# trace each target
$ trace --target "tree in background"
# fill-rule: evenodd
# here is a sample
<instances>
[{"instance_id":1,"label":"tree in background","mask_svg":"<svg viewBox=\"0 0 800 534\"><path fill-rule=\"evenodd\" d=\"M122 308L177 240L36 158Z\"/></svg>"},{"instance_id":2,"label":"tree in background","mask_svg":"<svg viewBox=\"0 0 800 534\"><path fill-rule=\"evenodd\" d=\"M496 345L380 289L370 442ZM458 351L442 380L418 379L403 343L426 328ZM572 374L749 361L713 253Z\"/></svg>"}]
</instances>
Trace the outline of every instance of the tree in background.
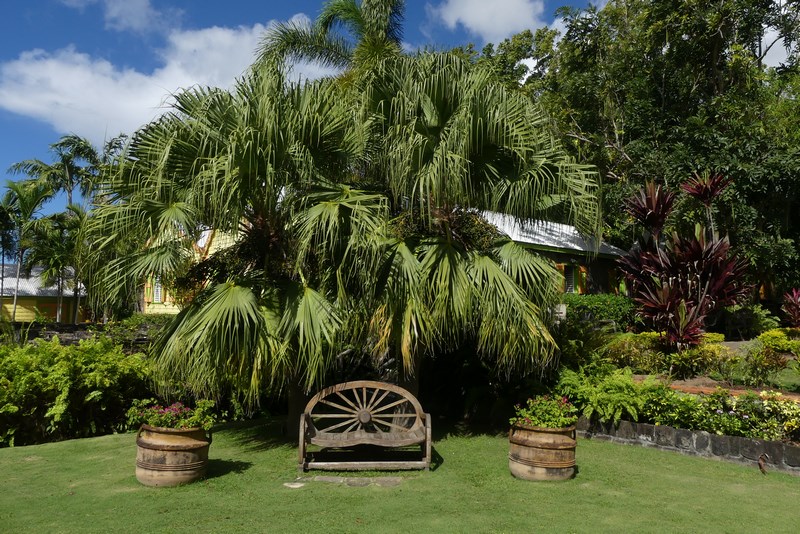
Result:
<instances>
[{"instance_id":1,"label":"tree in background","mask_svg":"<svg viewBox=\"0 0 800 534\"><path fill-rule=\"evenodd\" d=\"M800 17L796 3L753 0L725 0L718 2L674 2L670 0L611 0L601 9L561 9L565 30L557 42L545 38L547 31L519 34L495 47L487 47L479 61L491 62L509 86L519 79L520 58L534 63L534 75L517 86L535 95L554 121L563 142L579 162L596 164L603 178L604 238L626 249L635 238L631 222L620 206L649 179L655 178L674 189L695 169L716 169L733 182L716 202L714 229L730 238L732 247L752 265L749 274L768 299L781 296L781 292L800 283L797 212L800 160L800 107L797 51ZM692 220L698 205L691 198L681 197L674 210ZM766 55L788 46L788 58L776 68L765 66ZM669 231L687 232L678 216L671 218Z\"/></svg>"},{"instance_id":2,"label":"tree in background","mask_svg":"<svg viewBox=\"0 0 800 534\"><path fill-rule=\"evenodd\" d=\"M55 163L49 164L37 159L25 160L15 164L10 168L11 172L25 174L31 178L45 181L56 192L63 191L67 196L67 205L73 204L73 195L77 187L87 201L93 189L97 167L101 161L99 154L89 141L74 134L66 135L50 146L55 156Z\"/></svg>"},{"instance_id":3,"label":"tree in background","mask_svg":"<svg viewBox=\"0 0 800 534\"><path fill-rule=\"evenodd\" d=\"M14 293L11 321L15 322L21 269L27 252L32 247L33 231L38 219L43 204L52 197L53 192L48 183L38 180L28 180L16 182L7 182L6 187L7 191L3 200L3 205L7 206L7 212L10 218L13 228L14 241L16 242L16 283Z\"/></svg>"},{"instance_id":4,"label":"tree in background","mask_svg":"<svg viewBox=\"0 0 800 534\"><path fill-rule=\"evenodd\" d=\"M261 44L260 55L262 59L274 57L297 61L311 61L345 70L355 66L369 67L381 59L401 53L402 26L405 0L331 0L325 3L320 14L311 26L291 22L277 24L268 31ZM342 29L345 33L337 33L336 29Z\"/></svg>"}]
</instances>

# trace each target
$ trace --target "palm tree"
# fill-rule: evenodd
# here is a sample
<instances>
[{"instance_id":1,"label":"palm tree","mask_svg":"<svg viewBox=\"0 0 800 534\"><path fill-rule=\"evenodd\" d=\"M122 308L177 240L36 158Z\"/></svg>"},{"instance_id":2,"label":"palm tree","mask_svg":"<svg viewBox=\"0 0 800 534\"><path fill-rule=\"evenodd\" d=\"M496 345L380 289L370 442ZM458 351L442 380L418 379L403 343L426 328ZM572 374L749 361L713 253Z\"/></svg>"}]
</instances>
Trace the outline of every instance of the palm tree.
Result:
<instances>
[{"instance_id":1,"label":"palm tree","mask_svg":"<svg viewBox=\"0 0 800 534\"><path fill-rule=\"evenodd\" d=\"M348 172L363 144L363 135L349 125L352 115L337 102L338 93L329 81L289 86L281 66L264 64L237 83L233 92L200 88L176 95L175 110L143 128L133 138L127 160L121 162L118 173L108 185L108 204L97 207L94 221L106 237L105 246L134 237L144 244L131 255L109 263L106 268L107 294L112 296L134 281L154 274L167 282L184 273L187 280L197 279L195 299L180 313L156 348L160 368L167 378L179 378L200 395L215 394L232 384L255 399L265 384L287 385L293 391L317 382L327 365L341 319L334 302L337 297L318 282L323 267L315 261L297 265L291 215L300 197ZM234 248L187 273L193 244L204 227L240 236Z\"/></svg>"},{"instance_id":2,"label":"palm tree","mask_svg":"<svg viewBox=\"0 0 800 534\"><path fill-rule=\"evenodd\" d=\"M365 321L350 321L347 326L368 325L341 335L348 339L361 339L376 356L403 362L397 378L412 387L420 357L440 349L455 348L470 338L484 356L492 358L500 372L539 370L552 362L555 345L546 328L546 313L556 296L559 276L551 262L528 252L500 234L479 215L484 210L500 211L525 220L557 217L591 234L598 233L597 173L590 167L576 164L556 142L540 109L530 100L496 83L489 69L473 66L450 54L427 54L416 57L398 57L385 60L358 82L355 91L364 97L359 108L369 110L365 120L373 126L369 162L350 182L362 188L361 195L379 196L377 219L384 218L373 233L372 247L353 247L350 227L340 224L344 214L353 211L351 198L338 192L307 200L308 209L297 216L301 220L300 251L335 258L345 243L355 252L331 263L338 271L330 278L344 281L337 290L360 302Z\"/></svg>"},{"instance_id":3,"label":"palm tree","mask_svg":"<svg viewBox=\"0 0 800 534\"><path fill-rule=\"evenodd\" d=\"M50 146L55 156L55 163L49 164L37 159L24 160L11 166L9 170L13 173L22 173L32 178L46 181L54 191L65 191L67 198L67 204L71 205L73 201L73 193L77 187L84 197L88 196L93 188L96 167L100 164L100 157L89 141L74 134L64 136L58 141ZM81 160L87 165L80 165Z\"/></svg>"},{"instance_id":4,"label":"palm tree","mask_svg":"<svg viewBox=\"0 0 800 534\"><path fill-rule=\"evenodd\" d=\"M328 66L344 69L359 65L371 65L383 58L399 54L401 50L402 25L405 2L401 0L331 0L326 3L314 24L310 26L296 23L278 24L270 30L262 41L259 54L262 60L273 55L285 59L316 62ZM334 32L341 27L346 33L342 35Z\"/></svg>"},{"instance_id":5,"label":"palm tree","mask_svg":"<svg viewBox=\"0 0 800 534\"><path fill-rule=\"evenodd\" d=\"M53 196L53 192L48 184L38 180L27 180L16 182L7 182L6 187L7 191L2 203L9 208L17 249L16 258L17 264L16 275L17 279L14 293L12 317L12 322L16 321L16 314L21 268L27 251L31 245L30 238L42 205Z\"/></svg>"},{"instance_id":6,"label":"palm tree","mask_svg":"<svg viewBox=\"0 0 800 534\"><path fill-rule=\"evenodd\" d=\"M281 67L262 62L230 92L199 88L177 95L175 111L142 129L134 136L129 157L109 186L110 203L97 209L96 219L109 244L135 236L145 238L140 250L107 266L108 293L152 273L166 280L180 276L197 295L179 315L156 347L161 372L205 395L233 385L255 397L270 382L308 389L322 381L334 355L365 348L379 358L396 357L403 363L398 379L414 375L419 358L440 348L453 347L469 338L502 369L537 370L552 360L554 344L547 331L544 312L555 295L558 275L551 263L522 249L480 218L480 210L502 211L526 219L556 213L587 231L597 231L596 173L569 159L548 132L546 120L534 103L492 82L490 73L447 55L387 58L349 87L325 81L288 86ZM190 269L190 248L200 230L210 227L240 235L235 246Z\"/></svg>"},{"instance_id":7,"label":"palm tree","mask_svg":"<svg viewBox=\"0 0 800 534\"><path fill-rule=\"evenodd\" d=\"M5 293L4 289L5 273L5 266L6 258L12 257L15 252L15 244L13 232L14 228L12 216L12 206L6 203L7 198L3 197L0 201L0 270L0 308L0 320L4 313L4 303Z\"/></svg>"}]
</instances>

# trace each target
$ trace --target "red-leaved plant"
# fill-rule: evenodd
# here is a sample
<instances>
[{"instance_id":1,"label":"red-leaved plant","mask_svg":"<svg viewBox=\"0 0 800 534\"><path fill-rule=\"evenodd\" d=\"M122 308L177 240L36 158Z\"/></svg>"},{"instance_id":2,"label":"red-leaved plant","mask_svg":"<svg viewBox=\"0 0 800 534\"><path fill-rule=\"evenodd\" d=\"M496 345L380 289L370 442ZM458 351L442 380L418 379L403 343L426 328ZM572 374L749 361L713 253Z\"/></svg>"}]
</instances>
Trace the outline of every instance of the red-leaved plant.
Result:
<instances>
[{"instance_id":1,"label":"red-leaved plant","mask_svg":"<svg viewBox=\"0 0 800 534\"><path fill-rule=\"evenodd\" d=\"M800 289L794 287L792 290L784 294L782 310L786 315L787 320L792 327L800 327Z\"/></svg>"},{"instance_id":2,"label":"red-leaved plant","mask_svg":"<svg viewBox=\"0 0 800 534\"><path fill-rule=\"evenodd\" d=\"M747 262L731 256L729 239L719 239L712 235L707 236L702 227L698 225L694 236L684 237L673 234L663 243L653 237L658 236L671 210L672 198L651 182L627 204L628 211L645 229L646 233L636 246L618 262L631 290L633 298L641 307L640 313L658 331L664 333L666 343L679 349L700 344L706 316L717 307L734 304L747 295L750 288L744 281ZM655 209L663 211L654 214Z\"/></svg>"}]
</instances>

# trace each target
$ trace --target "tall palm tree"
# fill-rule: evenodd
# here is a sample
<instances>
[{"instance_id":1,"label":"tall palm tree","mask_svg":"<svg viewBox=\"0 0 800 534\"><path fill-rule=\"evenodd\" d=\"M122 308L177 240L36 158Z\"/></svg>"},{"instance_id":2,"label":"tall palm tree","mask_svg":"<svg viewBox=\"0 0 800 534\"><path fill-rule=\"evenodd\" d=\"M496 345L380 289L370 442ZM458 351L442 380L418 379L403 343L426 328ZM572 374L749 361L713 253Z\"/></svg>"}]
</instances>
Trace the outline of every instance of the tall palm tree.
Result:
<instances>
[{"instance_id":1,"label":"tall palm tree","mask_svg":"<svg viewBox=\"0 0 800 534\"><path fill-rule=\"evenodd\" d=\"M13 256L15 252L15 244L13 232L14 228L12 214L12 206L6 202L8 199L4 196L0 201L0 284L0 320L4 313L5 285L5 269L6 259Z\"/></svg>"},{"instance_id":2,"label":"tall palm tree","mask_svg":"<svg viewBox=\"0 0 800 534\"><path fill-rule=\"evenodd\" d=\"M262 59L272 56L293 60L310 61L341 69L347 69L353 66L374 64L377 60L401 53L402 25L405 4L402 0L330 0L324 6L313 26L290 22L276 25L268 31L261 44L259 54ZM336 33L336 29L342 29L345 33Z\"/></svg>"},{"instance_id":3,"label":"tall palm tree","mask_svg":"<svg viewBox=\"0 0 800 534\"><path fill-rule=\"evenodd\" d=\"M64 136L49 147L55 156L55 161L49 164L37 159L24 160L9 167L11 172L24 174L32 178L46 181L54 191L65 191L67 198L67 204L72 205L74 193L77 187L84 197L88 196L94 186L96 168L100 163L100 157L89 141L74 134Z\"/></svg>"},{"instance_id":4,"label":"tall palm tree","mask_svg":"<svg viewBox=\"0 0 800 534\"><path fill-rule=\"evenodd\" d=\"M13 301L12 322L16 321L16 313L21 270L25 255L31 245L30 241L34 227L43 204L52 197L53 191L48 184L39 180L28 180L16 182L6 182L6 193L2 203L9 207L17 249L16 258L17 265L16 272L16 282Z\"/></svg>"}]
</instances>

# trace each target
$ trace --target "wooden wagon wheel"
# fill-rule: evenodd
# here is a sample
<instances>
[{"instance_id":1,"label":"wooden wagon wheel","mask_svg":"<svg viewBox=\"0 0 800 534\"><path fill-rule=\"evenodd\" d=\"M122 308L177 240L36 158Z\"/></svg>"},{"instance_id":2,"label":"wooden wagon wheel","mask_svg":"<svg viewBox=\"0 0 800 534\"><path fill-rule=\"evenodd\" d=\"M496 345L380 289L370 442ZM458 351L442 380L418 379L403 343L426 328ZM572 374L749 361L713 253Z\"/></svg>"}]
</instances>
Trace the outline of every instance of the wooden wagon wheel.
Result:
<instances>
[{"instance_id":1,"label":"wooden wagon wheel","mask_svg":"<svg viewBox=\"0 0 800 534\"><path fill-rule=\"evenodd\" d=\"M407 391L399 386L371 381L354 381L326 388L313 397L306 406L305 413L310 416L317 431L327 433L342 433L358 431L381 433L402 432L417 428L423 424L424 413L418 401Z\"/></svg>"}]
</instances>

